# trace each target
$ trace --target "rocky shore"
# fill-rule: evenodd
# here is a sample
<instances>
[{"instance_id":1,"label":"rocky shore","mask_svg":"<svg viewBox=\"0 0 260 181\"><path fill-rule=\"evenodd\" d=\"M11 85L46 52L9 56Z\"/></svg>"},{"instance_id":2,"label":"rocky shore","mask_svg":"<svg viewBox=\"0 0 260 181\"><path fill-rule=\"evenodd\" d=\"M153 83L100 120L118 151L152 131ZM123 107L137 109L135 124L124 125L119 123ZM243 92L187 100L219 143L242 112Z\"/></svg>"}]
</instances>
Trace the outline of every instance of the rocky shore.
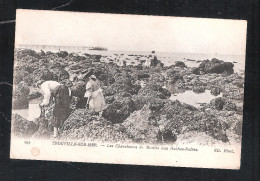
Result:
<instances>
[{"instance_id":1,"label":"rocky shore","mask_svg":"<svg viewBox=\"0 0 260 181\"><path fill-rule=\"evenodd\" d=\"M233 63L215 59L202 61L197 68L188 67L183 61L176 61L174 65L168 67L163 65L157 58L149 68L142 65L144 61L136 55L129 56L139 63L131 64L129 59L127 64L120 66L112 60L104 63L102 55L88 55L80 56L74 53L60 52L56 53L50 52L36 52L32 50L21 50L17 49L15 53L13 109L22 109L27 108L31 99L41 99L42 95L35 88L44 80L55 80L65 84L72 90L71 114L59 131L61 140L83 140L119 142L135 142L142 143L175 142L185 138L186 134L205 134L213 140L218 140L225 143L241 141L244 85L244 79L243 74L234 73ZM51 133L47 122L51 118L52 104L46 112L46 119L40 118L32 122L27 120L16 114L13 115L13 129L14 135L21 137L50 138ZM85 108L82 102L85 91L86 79L93 74L100 80L107 106L101 117L94 115ZM189 90L199 94L208 89L213 96L223 95L210 101L210 103L195 107L176 100L169 99L171 95L181 93Z\"/></svg>"}]
</instances>

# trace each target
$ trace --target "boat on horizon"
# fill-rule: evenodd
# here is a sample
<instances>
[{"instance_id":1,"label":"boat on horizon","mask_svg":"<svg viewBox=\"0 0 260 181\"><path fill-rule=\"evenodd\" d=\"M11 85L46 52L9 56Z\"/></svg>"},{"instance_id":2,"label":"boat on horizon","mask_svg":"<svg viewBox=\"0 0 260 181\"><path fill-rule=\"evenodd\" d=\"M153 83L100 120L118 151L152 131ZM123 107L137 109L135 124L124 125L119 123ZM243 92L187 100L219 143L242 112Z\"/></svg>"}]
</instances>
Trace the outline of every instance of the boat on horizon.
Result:
<instances>
[{"instance_id":1,"label":"boat on horizon","mask_svg":"<svg viewBox=\"0 0 260 181\"><path fill-rule=\"evenodd\" d=\"M89 50L94 50L105 51L109 50L107 48L99 47L91 47L93 48L89 48Z\"/></svg>"}]
</instances>

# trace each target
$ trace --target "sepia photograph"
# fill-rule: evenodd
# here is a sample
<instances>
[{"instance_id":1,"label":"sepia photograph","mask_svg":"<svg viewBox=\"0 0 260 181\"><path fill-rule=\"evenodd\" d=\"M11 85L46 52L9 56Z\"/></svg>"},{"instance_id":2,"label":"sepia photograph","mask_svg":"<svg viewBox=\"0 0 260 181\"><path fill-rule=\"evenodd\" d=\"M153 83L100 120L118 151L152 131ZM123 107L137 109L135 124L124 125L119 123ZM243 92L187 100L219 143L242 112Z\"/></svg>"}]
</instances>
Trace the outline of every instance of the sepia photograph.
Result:
<instances>
[{"instance_id":1,"label":"sepia photograph","mask_svg":"<svg viewBox=\"0 0 260 181\"><path fill-rule=\"evenodd\" d=\"M14 62L10 157L14 159L28 159L125 164L236 169L240 169L244 92L245 64L247 21L237 20L159 16L89 13L35 10L25 10L17 9L16 14L16 22Z\"/></svg>"}]
</instances>

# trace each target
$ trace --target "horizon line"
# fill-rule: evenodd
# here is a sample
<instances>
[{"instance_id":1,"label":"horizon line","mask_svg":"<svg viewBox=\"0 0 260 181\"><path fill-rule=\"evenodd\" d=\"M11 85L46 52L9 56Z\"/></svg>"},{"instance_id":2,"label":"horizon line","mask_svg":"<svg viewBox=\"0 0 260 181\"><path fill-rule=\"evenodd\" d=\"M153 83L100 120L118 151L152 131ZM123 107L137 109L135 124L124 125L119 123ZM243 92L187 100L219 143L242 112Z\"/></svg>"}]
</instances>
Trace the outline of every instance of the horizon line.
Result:
<instances>
[{"instance_id":1,"label":"horizon line","mask_svg":"<svg viewBox=\"0 0 260 181\"><path fill-rule=\"evenodd\" d=\"M227 53L229 54L221 53L203 53L187 52L177 52L171 51L173 52L168 52L152 50L122 50L110 49L106 47L102 46L92 46L76 45L56 45L46 44L48 45L44 44L15 44L15 45L14 49L15 48L20 48L18 47L15 46L50 46L57 47L61 46L59 47L74 47L89 48L98 47L103 48L107 48L108 50L106 51L127 51L144 52L151 52L153 51L163 53L181 53L186 54L184 53L189 54L199 54L212 55L216 54L223 55L235 55L246 56L246 54L233 54Z\"/></svg>"}]
</instances>

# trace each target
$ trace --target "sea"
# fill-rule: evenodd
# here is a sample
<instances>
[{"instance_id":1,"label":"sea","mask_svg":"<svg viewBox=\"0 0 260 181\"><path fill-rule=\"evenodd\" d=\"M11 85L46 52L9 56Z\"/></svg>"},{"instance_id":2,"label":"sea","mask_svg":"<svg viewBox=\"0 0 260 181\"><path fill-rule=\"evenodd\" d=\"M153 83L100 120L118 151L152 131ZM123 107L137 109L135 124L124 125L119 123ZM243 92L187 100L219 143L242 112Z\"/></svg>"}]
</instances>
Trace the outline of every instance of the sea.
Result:
<instances>
[{"instance_id":1,"label":"sea","mask_svg":"<svg viewBox=\"0 0 260 181\"><path fill-rule=\"evenodd\" d=\"M197 67L200 63L202 61L207 59L210 60L214 58L225 61L226 62L230 62L234 64L234 70L236 73L243 74L245 70L245 55L220 54L216 53L214 54L200 53L196 53L162 52L156 52L155 50L155 54L160 61L166 66L174 65L176 61L182 61L189 67ZM33 46L29 48L32 49L36 51L36 52L40 52L42 50L46 52L47 51L57 52L60 51L66 51L70 53L74 53L80 55L89 54L94 55L111 56L120 55L121 58L128 57L131 55L143 56L147 56L151 54L151 51L131 51L111 50L103 51L97 50L93 50L85 49L80 47L76 49L74 48L76 47L65 47L61 48L55 47L51 47L45 46L45 48L41 47Z\"/></svg>"}]
</instances>

